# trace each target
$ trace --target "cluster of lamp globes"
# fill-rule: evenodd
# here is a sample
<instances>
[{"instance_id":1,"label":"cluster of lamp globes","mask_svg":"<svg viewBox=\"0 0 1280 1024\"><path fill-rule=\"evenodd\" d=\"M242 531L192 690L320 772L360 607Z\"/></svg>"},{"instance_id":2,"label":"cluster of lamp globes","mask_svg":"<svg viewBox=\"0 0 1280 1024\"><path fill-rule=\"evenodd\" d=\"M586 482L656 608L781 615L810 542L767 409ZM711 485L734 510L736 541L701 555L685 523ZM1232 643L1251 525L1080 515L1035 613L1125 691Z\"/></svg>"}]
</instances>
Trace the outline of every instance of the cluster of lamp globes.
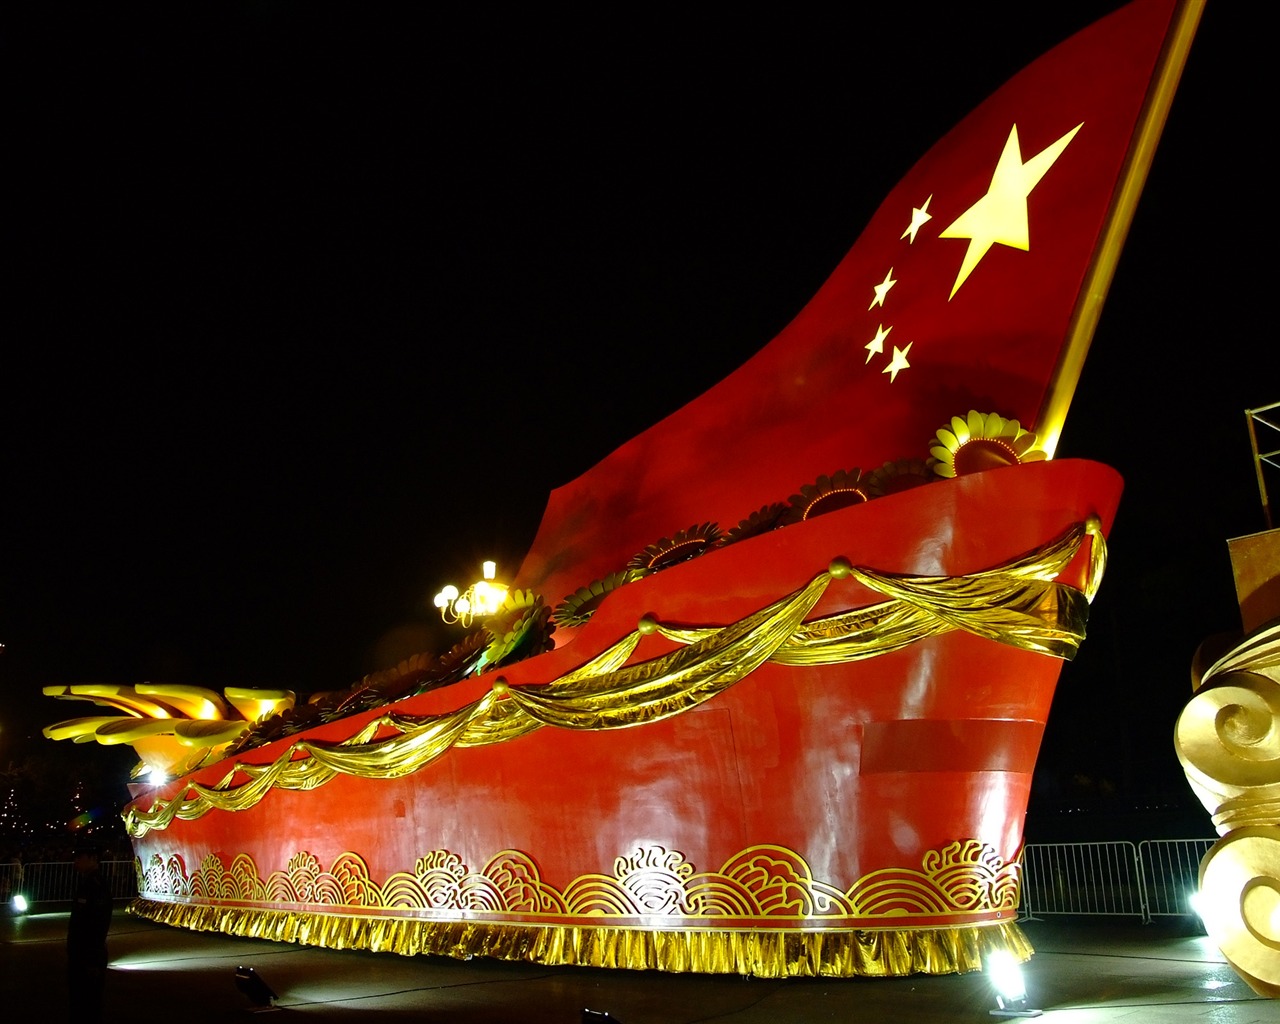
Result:
<instances>
[{"instance_id":1,"label":"cluster of lamp globes","mask_svg":"<svg viewBox=\"0 0 1280 1024\"><path fill-rule=\"evenodd\" d=\"M433 605L440 610L443 620L450 624L456 623L468 628L476 617L483 618L500 610L508 590L507 586L496 582L496 562L484 561L482 565L483 579L471 584L464 592L451 584L445 586L434 596Z\"/></svg>"}]
</instances>

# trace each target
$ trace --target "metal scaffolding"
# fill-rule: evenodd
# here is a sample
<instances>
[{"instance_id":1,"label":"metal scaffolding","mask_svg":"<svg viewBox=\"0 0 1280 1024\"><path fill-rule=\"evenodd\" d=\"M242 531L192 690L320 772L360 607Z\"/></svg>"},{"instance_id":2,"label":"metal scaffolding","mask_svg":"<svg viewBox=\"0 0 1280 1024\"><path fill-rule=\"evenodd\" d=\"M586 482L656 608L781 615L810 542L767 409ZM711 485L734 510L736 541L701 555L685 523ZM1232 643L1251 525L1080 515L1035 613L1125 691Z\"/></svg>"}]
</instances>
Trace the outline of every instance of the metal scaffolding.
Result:
<instances>
[{"instance_id":1,"label":"metal scaffolding","mask_svg":"<svg viewBox=\"0 0 1280 1024\"><path fill-rule=\"evenodd\" d=\"M1280 473L1280 414L1280 402L1261 407L1245 410L1260 496L1267 530L1273 529L1275 525L1272 517L1267 488L1267 472L1263 467L1269 467L1272 472Z\"/></svg>"}]
</instances>

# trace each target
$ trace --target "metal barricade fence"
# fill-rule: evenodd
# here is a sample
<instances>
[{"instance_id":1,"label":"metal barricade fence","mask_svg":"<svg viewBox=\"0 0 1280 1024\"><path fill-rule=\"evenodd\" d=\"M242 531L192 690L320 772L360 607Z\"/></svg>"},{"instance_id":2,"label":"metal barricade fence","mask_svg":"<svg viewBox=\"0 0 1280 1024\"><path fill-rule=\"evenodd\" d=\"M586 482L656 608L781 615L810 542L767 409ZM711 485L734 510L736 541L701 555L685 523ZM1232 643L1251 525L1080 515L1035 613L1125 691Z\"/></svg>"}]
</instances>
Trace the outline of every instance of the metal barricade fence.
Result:
<instances>
[{"instance_id":1,"label":"metal barricade fence","mask_svg":"<svg viewBox=\"0 0 1280 1024\"><path fill-rule=\"evenodd\" d=\"M1030 918L1050 914L1144 916L1141 888L1141 871L1136 847L1130 841L1063 844L1028 844L1024 849L1021 905L1024 915Z\"/></svg>"},{"instance_id":2,"label":"metal barricade fence","mask_svg":"<svg viewBox=\"0 0 1280 1024\"><path fill-rule=\"evenodd\" d=\"M1216 839L1144 840L1136 845L1128 841L1026 845L1023 850L1020 913L1028 919L1057 914L1091 916L1136 916L1149 923L1156 916L1195 916L1190 897L1198 888L1199 863Z\"/></svg>"},{"instance_id":3,"label":"metal barricade fence","mask_svg":"<svg viewBox=\"0 0 1280 1024\"><path fill-rule=\"evenodd\" d=\"M74 897L78 880L74 861L58 862L37 862L25 865L14 863L0 863L0 891L6 902L15 895L22 894L30 904L69 903ZM134 861L129 860L100 861L99 869L110 889L113 899L131 899L137 895L137 876Z\"/></svg>"},{"instance_id":4,"label":"metal barricade fence","mask_svg":"<svg viewBox=\"0 0 1280 1024\"><path fill-rule=\"evenodd\" d=\"M1216 839L1178 839L1174 840L1145 840L1139 843L1139 858L1142 865L1142 878L1147 916L1193 916L1195 911L1191 904L1191 897L1198 889L1199 865Z\"/></svg>"}]
</instances>

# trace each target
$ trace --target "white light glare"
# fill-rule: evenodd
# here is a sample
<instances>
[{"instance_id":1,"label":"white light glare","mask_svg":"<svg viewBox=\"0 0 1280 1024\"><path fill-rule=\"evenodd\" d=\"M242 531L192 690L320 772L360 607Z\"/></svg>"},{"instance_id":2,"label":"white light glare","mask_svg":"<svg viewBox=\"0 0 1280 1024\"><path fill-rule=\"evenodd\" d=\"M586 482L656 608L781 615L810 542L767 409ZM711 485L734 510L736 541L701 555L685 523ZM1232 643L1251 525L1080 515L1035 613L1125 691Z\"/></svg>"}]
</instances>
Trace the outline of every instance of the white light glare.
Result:
<instances>
[{"instance_id":1,"label":"white light glare","mask_svg":"<svg viewBox=\"0 0 1280 1024\"><path fill-rule=\"evenodd\" d=\"M1009 950L995 950L987 959L986 969L996 994L998 1008L990 1011L991 1015L1002 1017L1034 1017L1043 1015L1041 1010L1028 1008L1026 1004L1027 995L1020 964Z\"/></svg>"},{"instance_id":2,"label":"white light glare","mask_svg":"<svg viewBox=\"0 0 1280 1024\"><path fill-rule=\"evenodd\" d=\"M1008 950L997 950L990 955L988 970L992 985L999 997L1006 1001L1011 1001L1026 998L1026 992L1019 963Z\"/></svg>"},{"instance_id":3,"label":"white light glare","mask_svg":"<svg viewBox=\"0 0 1280 1024\"><path fill-rule=\"evenodd\" d=\"M1202 923L1204 922L1204 916L1205 902L1201 893L1199 890L1194 890L1188 896L1188 903Z\"/></svg>"},{"instance_id":4,"label":"white light glare","mask_svg":"<svg viewBox=\"0 0 1280 1024\"><path fill-rule=\"evenodd\" d=\"M20 894L15 894L12 899L12 906L15 912L20 913L24 913L29 909L29 905L24 895Z\"/></svg>"}]
</instances>

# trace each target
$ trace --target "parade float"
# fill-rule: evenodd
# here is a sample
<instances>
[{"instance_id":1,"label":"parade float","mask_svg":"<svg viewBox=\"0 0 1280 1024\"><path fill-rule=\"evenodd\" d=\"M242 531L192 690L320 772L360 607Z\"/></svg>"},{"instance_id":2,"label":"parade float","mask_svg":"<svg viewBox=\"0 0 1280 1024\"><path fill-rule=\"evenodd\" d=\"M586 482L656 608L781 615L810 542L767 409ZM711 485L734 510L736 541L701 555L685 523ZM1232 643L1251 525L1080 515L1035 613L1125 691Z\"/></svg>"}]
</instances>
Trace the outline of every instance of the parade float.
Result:
<instances>
[{"instance_id":1,"label":"parade float","mask_svg":"<svg viewBox=\"0 0 1280 1024\"><path fill-rule=\"evenodd\" d=\"M137 915L171 925L330 947L769 977L885 975L970 971L998 948L1025 960L1032 952L1017 923L1023 821L1038 750L1061 666L1081 644L1122 482L1108 466L1052 456L1199 14L1198 6L1140 0L1088 27L1021 72L936 144L892 191L817 295L774 340L716 385L551 494L530 551L507 587L443 600L475 628L450 651L424 653L332 693L207 689L169 684L47 686L51 697L93 701L115 712L50 725L51 739L133 744L144 766L125 814L138 865Z\"/></svg>"}]
</instances>

